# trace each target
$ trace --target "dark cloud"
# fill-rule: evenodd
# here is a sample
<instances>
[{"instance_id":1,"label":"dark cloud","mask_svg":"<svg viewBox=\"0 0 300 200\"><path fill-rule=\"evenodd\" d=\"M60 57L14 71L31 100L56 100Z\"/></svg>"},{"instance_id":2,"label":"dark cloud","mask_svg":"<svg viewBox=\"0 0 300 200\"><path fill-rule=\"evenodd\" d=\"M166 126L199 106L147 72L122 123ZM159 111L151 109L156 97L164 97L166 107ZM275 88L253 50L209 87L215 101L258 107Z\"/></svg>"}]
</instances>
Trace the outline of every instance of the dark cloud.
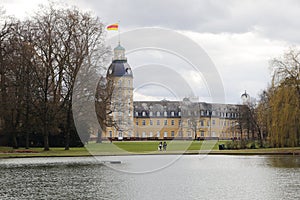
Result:
<instances>
[{"instance_id":1,"label":"dark cloud","mask_svg":"<svg viewBox=\"0 0 300 200\"><path fill-rule=\"evenodd\" d=\"M267 37L282 40L286 40L292 43L299 43L300 25L299 16L300 18L300 1L294 0L256 1L244 0L246 1L228 0L221 1L209 0L204 1L194 0L185 1L181 0L153 0L149 1L137 0L118 0L84 1L84 2L77 0L78 4L89 8L95 11L100 18L107 23L112 23L121 20L122 26L127 29L144 27L157 26L178 30L187 30L201 32L222 33L220 32L241 33L251 31L258 31Z\"/></svg>"}]
</instances>

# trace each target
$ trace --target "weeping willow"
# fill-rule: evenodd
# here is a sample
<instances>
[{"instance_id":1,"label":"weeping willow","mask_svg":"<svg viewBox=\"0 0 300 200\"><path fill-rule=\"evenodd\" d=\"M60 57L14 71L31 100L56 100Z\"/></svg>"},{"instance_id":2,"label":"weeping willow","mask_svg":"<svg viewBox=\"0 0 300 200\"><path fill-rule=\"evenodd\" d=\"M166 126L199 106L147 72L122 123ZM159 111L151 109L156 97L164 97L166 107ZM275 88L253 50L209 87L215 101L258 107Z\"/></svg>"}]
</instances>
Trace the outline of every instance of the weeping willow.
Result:
<instances>
[{"instance_id":1,"label":"weeping willow","mask_svg":"<svg viewBox=\"0 0 300 200\"><path fill-rule=\"evenodd\" d=\"M300 127L300 114L299 95L297 89L294 85L290 84L288 80L283 82L271 92L269 103L269 114L268 127L269 138L272 146L277 147L292 147L299 146L300 138L300 133L299 135Z\"/></svg>"}]
</instances>

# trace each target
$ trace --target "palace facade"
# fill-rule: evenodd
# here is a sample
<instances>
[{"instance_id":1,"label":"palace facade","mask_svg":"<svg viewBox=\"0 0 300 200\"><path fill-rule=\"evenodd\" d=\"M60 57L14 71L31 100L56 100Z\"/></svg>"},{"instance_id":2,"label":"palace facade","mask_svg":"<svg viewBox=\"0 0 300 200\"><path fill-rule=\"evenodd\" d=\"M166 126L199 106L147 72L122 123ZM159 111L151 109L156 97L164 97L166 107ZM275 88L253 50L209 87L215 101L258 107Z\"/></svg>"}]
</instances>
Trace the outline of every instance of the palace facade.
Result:
<instances>
[{"instance_id":1,"label":"palace facade","mask_svg":"<svg viewBox=\"0 0 300 200\"><path fill-rule=\"evenodd\" d=\"M125 56L125 49L119 44L114 50L114 55L113 60L107 72L107 79L109 84L113 84L113 93L111 98L111 102L107 108L111 111L106 118L113 123L105 127L101 137L114 140L140 140L171 139L238 139L245 134L238 130L238 124L239 110L242 105L222 104L217 104L201 102L195 102L186 97L181 101L169 101L165 100L159 101L133 101L133 74Z\"/></svg>"}]
</instances>

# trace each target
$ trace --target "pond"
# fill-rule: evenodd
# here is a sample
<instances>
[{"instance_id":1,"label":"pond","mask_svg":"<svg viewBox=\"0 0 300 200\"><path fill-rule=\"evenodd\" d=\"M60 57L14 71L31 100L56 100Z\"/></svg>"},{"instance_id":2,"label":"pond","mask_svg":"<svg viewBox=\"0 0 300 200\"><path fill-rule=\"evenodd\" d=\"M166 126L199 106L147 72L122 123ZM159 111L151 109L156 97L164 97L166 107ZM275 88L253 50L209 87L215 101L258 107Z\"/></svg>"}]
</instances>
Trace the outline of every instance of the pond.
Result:
<instances>
[{"instance_id":1,"label":"pond","mask_svg":"<svg viewBox=\"0 0 300 200\"><path fill-rule=\"evenodd\" d=\"M262 199L266 200L283 199L300 199L300 156L244 156L210 155L206 156L192 155L177 156L173 155L136 155L134 156L123 156L60 158L38 158L4 159L0 160L0 199L119 199L138 200L147 199L151 200L168 199L189 199Z\"/></svg>"}]
</instances>

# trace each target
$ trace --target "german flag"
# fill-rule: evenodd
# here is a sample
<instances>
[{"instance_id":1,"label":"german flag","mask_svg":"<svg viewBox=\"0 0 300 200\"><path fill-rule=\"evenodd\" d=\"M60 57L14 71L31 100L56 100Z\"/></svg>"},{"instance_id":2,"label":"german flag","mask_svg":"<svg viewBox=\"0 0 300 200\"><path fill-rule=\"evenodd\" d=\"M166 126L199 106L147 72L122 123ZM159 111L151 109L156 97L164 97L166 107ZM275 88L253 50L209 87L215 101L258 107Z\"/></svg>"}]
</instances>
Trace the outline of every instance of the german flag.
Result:
<instances>
[{"instance_id":1,"label":"german flag","mask_svg":"<svg viewBox=\"0 0 300 200\"><path fill-rule=\"evenodd\" d=\"M107 30L118 30L118 23L114 23L116 24L112 24L108 26L107 25Z\"/></svg>"}]
</instances>

